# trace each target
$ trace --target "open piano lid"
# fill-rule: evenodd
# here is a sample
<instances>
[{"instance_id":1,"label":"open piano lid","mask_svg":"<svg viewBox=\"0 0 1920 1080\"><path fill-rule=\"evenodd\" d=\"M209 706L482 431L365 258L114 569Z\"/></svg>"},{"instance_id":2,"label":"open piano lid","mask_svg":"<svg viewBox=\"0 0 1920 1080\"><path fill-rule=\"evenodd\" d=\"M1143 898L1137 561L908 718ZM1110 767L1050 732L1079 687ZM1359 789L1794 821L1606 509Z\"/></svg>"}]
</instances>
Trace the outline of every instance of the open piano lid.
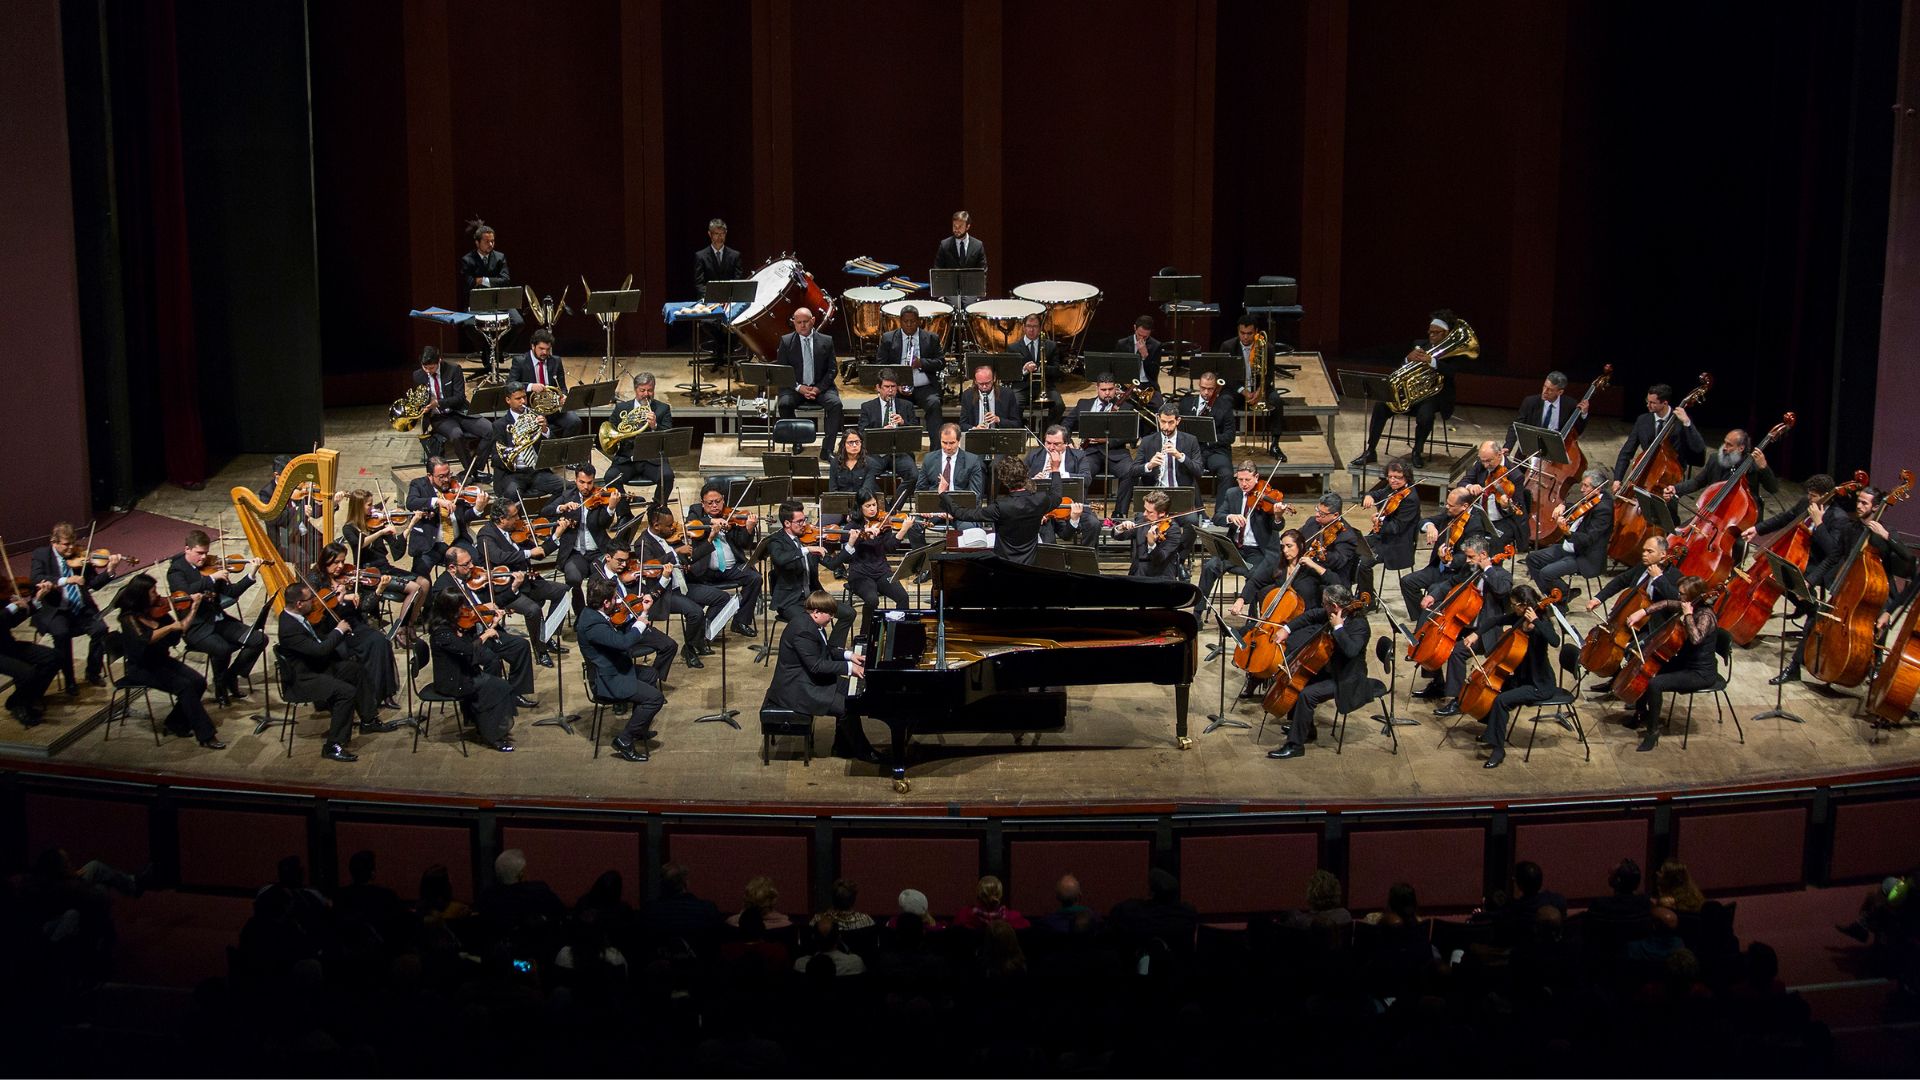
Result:
<instances>
[{"instance_id":1,"label":"open piano lid","mask_svg":"<svg viewBox=\"0 0 1920 1080\"><path fill-rule=\"evenodd\" d=\"M944 599L947 610L1078 608L1192 608L1197 588L1187 582L1083 574L1014 563L985 551L940 552L933 556L933 589L935 596Z\"/></svg>"}]
</instances>

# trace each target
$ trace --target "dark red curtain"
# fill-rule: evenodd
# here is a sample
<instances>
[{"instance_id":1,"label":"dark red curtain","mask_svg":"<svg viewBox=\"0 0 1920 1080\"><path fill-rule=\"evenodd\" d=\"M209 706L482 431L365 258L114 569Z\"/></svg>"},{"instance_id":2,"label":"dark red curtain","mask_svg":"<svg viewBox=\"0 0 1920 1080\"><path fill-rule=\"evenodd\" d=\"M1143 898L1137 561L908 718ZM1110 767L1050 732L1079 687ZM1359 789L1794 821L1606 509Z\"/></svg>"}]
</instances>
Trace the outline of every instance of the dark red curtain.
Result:
<instances>
[{"instance_id":1,"label":"dark red curtain","mask_svg":"<svg viewBox=\"0 0 1920 1080\"><path fill-rule=\"evenodd\" d=\"M202 484L208 476L208 455L197 394L198 369L192 299L193 295L183 158L178 59L174 0L154 0L143 8L148 62L146 66L148 198L151 225L153 352L158 370L158 405L163 418L163 441L167 481L187 486Z\"/></svg>"}]
</instances>

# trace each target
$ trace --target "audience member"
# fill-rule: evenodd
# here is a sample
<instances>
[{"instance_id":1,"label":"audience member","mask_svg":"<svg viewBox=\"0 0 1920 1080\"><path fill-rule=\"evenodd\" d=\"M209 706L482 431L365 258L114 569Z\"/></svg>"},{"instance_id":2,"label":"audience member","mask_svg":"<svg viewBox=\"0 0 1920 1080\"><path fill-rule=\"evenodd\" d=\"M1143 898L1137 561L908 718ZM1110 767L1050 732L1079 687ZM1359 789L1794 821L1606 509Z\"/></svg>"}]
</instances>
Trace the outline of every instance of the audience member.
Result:
<instances>
[{"instance_id":1,"label":"audience member","mask_svg":"<svg viewBox=\"0 0 1920 1080\"><path fill-rule=\"evenodd\" d=\"M1016 930L1029 928L1030 923L1021 913L1004 905L1003 900L1004 887L1001 881L993 875L981 876L977 884L975 904L955 914L954 923L956 927L972 930L979 930L992 923L1007 922Z\"/></svg>"},{"instance_id":2,"label":"audience member","mask_svg":"<svg viewBox=\"0 0 1920 1080\"><path fill-rule=\"evenodd\" d=\"M662 865L660 895L642 907L639 917L640 926L648 945L654 949L695 956L709 955L723 920L716 905L690 892L688 870L683 864L669 862Z\"/></svg>"},{"instance_id":3,"label":"audience member","mask_svg":"<svg viewBox=\"0 0 1920 1080\"><path fill-rule=\"evenodd\" d=\"M816 946L814 951L794 961L794 969L804 974L813 974L812 962L824 960L829 968L829 973L836 976L849 976L865 974L867 970L866 962L858 955L848 950L840 925L832 913L822 913L814 918L811 925Z\"/></svg>"},{"instance_id":4,"label":"audience member","mask_svg":"<svg viewBox=\"0 0 1920 1080\"><path fill-rule=\"evenodd\" d=\"M774 908L780 895L771 878L761 875L750 879L745 887L742 911L725 919L728 926L740 927L743 916L749 911L758 913L760 923L764 930L770 933L789 929L794 925L789 917Z\"/></svg>"},{"instance_id":5,"label":"audience member","mask_svg":"<svg viewBox=\"0 0 1920 1080\"><path fill-rule=\"evenodd\" d=\"M1686 866L1677 859L1669 858L1662 863L1656 873L1653 890L1659 904L1682 914L1691 914L1700 912L1706 903L1706 898L1694 882Z\"/></svg>"},{"instance_id":6,"label":"audience member","mask_svg":"<svg viewBox=\"0 0 1920 1080\"><path fill-rule=\"evenodd\" d=\"M1056 883L1055 892L1057 904L1056 910L1038 919L1034 924L1039 928L1052 933L1063 934L1074 932L1078 925L1085 924L1085 929L1095 929L1102 923L1098 915L1085 903L1080 882L1072 873L1061 875Z\"/></svg>"}]
</instances>

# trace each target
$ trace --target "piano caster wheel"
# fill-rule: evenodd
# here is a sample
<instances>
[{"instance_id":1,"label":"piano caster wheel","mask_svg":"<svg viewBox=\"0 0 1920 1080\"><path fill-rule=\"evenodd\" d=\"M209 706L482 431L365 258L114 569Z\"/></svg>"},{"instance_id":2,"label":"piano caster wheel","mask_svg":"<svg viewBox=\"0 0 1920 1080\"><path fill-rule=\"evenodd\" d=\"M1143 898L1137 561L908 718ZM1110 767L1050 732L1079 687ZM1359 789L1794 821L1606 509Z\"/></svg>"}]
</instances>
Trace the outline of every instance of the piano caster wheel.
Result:
<instances>
[{"instance_id":1,"label":"piano caster wheel","mask_svg":"<svg viewBox=\"0 0 1920 1080\"><path fill-rule=\"evenodd\" d=\"M1194 744L1193 738L1182 736L1176 739L1178 748L1182 750L1190 750Z\"/></svg>"},{"instance_id":2,"label":"piano caster wheel","mask_svg":"<svg viewBox=\"0 0 1920 1080\"><path fill-rule=\"evenodd\" d=\"M895 778L892 782L893 790L899 794L907 794L911 788L911 781L905 778Z\"/></svg>"}]
</instances>

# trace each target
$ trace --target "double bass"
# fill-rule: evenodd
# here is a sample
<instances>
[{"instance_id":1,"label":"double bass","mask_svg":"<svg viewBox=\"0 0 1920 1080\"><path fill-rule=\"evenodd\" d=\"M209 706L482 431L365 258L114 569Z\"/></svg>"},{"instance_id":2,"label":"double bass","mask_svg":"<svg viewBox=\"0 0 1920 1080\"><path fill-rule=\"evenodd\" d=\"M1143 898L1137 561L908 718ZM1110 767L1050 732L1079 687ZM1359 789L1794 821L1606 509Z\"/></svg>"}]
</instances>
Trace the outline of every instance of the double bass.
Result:
<instances>
[{"instance_id":1,"label":"double bass","mask_svg":"<svg viewBox=\"0 0 1920 1080\"><path fill-rule=\"evenodd\" d=\"M1759 556L1744 570L1736 568L1717 611L1720 626L1728 631L1734 641L1743 647L1751 644L1770 619L1784 590L1773 572L1772 565L1764 556ZM1808 517L1801 516L1787 527L1757 541L1757 545L1804 572L1811 556L1811 528ZM1853 480L1838 486L1829 498L1849 498L1869 482L1869 473L1857 470Z\"/></svg>"},{"instance_id":2,"label":"double bass","mask_svg":"<svg viewBox=\"0 0 1920 1080\"><path fill-rule=\"evenodd\" d=\"M1658 626L1650 628L1648 633L1632 651L1613 680L1612 693L1627 706L1635 706L1647 691L1652 678L1677 655L1687 640L1683 612L1676 610ZM1702 593L1694 603L1696 607L1712 605L1718 601L1717 589Z\"/></svg>"},{"instance_id":3,"label":"double bass","mask_svg":"<svg viewBox=\"0 0 1920 1080\"><path fill-rule=\"evenodd\" d=\"M1735 549L1742 533L1758 521L1758 502L1747 479L1753 467L1754 457L1788 432L1796 422L1796 413L1788 412L1749 452L1731 476L1706 488L1699 497L1695 517L1679 532L1686 545L1685 558L1679 565L1683 575L1697 577L1711 586L1721 585L1730 577L1735 566Z\"/></svg>"},{"instance_id":4,"label":"double bass","mask_svg":"<svg viewBox=\"0 0 1920 1080\"><path fill-rule=\"evenodd\" d=\"M1701 383L1680 402L1657 427L1651 443L1641 449L1619 481L1623 495L1632 492L1657 492L1684 479L1684 468L1677 449L1671 445L1671 435L1679 425L1678 411L1690 409L1704 398L1713 385L1710 373L1700 374ZM1637 558L1643 541L1652 527L1641 514L1636 500L1630 496L1617 500L1614 511L1612 538L1608 547L1609 559L1631 565Z\"/></svg>"},{"instance_id":5,"label":"double bass","mask_svg":"<svg viewBox=\"0 0 1920 1080\"><path fill-rule=\"evenodd\" d=\"M1524 663L1530 647L1531 635L1523 622L1517 622L1504 632L1501 638L1490 650L1483 662L1468 674L1458 701L1461 711L1479 720L1486 719L1496 698L1504 689L1505 681ZM1535 607L1542 614L1562 599L1560 590L1554 589L1544 596Z\"/></svg>"},{"instance_id":6,"label":"double bass","mask_svg":"<svg viewBox=\"0 0 1920 1080\"><path fill-rule=\"evenodd\" d=\"M1560 538L1565 530L1553 517L1553 510L1563 502L1569 489L1575 485L1586 468L1587 460L1579 444L1578 429L1584 414L1577 406L1567 411L1558 429L1568 458L1565 465L1544 461L1536 463L1525 486L1531 495L1529 535L1535 547L1543 546ZM1591 383L1579 401L1579 405L1589 405L1594 395L1610 386L1612 364L1604 365L1602 374Z\"/></svg>"},{"instance_id":7,"label":"double bass","mask_svg":"<svg viewBox=\"0 0 1920 1080\"><path fill-rule=\"evenodd\" d=\"M1879 553L1869 545L1873 534L1863 521L1851 550L1835 576L1825 617L1810 620L1804 645L1807 671L1817 680L1839 686L1858 686L1866 677L1875 656L1876 623L1889 595L1889 581ZM1900 485L1875 507L1871 520L1878 521L1887 507L1910 497L1914 481L1913 472L1902 469Z\"/></svg>"},{"instance_id":8,"label":"double bass","mask_svg":"<svg viewBox=\"0 0 1920 1080\"><path fill-rule=\"evenodd\" d=\"M1334 651L1333 627L1330 620L1315 627L1290 649L1277 674L1282 674L1263 698L1263 708L1268 714L1283 718L1288 716L1303 690L1330 661ZM1365 610L1373 601L1370 593L1360 593L1340 609L1344 616L1350 618Z\"/></svg>"},{"instance_id":9,"label":"double bass","mask_svg":"<svg viewBox=\"0 0 1920 1080\"><path fill-rule=\"evenodd\" d=\"M1476 622L1484 602L1483 594L1476 586L1488 569L1515 555L1515 547L1509 545L1499 552L1491 553L1488 567L1475 570L1449 592L1442 602L1431 609L1430 616L1419 628L1409 646L1407 658L1426 671L1439 671L1450 657L1460 636Z\"/></svg>"},{"instance_id":10,"label":"double bass","mask_svg":"<svg viewBox=\"0 0 1920 1080\"><path fill-rule=\"evenodd\" d=\"M1888 725L1898 725L1913 707L1920 688L1920 640L1915 636L1916 621L1920 619L1920 602L1909 605L1902 624L1875 672L1869 688L1866 703L1868 711Z\"/></svg>"}]
</instances>

